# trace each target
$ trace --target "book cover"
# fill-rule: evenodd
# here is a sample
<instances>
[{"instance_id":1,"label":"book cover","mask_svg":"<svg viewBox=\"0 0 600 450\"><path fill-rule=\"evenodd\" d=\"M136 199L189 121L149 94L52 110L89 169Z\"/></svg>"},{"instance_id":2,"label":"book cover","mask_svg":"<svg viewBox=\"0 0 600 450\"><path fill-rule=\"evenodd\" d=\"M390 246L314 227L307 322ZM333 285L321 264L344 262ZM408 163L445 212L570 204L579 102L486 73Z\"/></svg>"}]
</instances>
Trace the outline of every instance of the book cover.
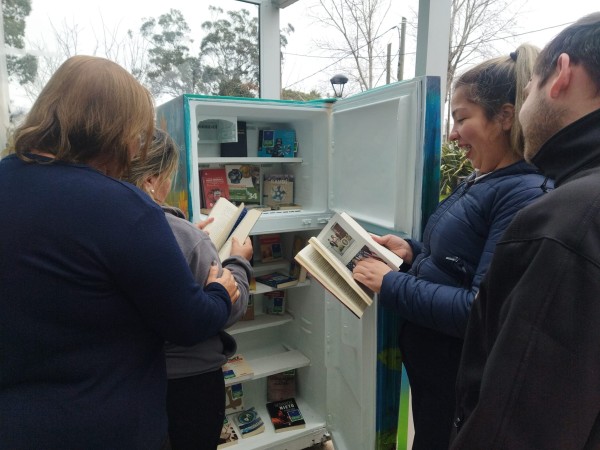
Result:
<instances>
[{"instance_id":1,"label":"book cover","mask_svg":"<svg viewBox=\"0 0 600 450\"><path fill-rule=\"evenodd\" d=\"M296 134L295 130L289 129L277 129L273 130L259 130L259 140L258 157L295 157L297 153L297 147Z\"/></svg>"},{"instance_id":2,"label":"book cover","mask_svg":"<svg viewBox=\"0 0 600 450\"><path fill-rule=\"evenodd\" d=\"M225 380L232 380L241 381L249 379L254 375L254 371L250 365L241 354L236 354L227 360L227 361L222 367L223 372Z\"/></svg>"},{"instance_id":3,"label":"book cover","mask_svg":"<svg viewBox=\"0 0 600 450\"><path fill-rule=\"evenodd\" d=\"M254 295L251 294L249 297L247 306L245 314L241 317L240 321L243 321L254 320L255 316L254 299ZM254 281L254 285L253 287L250 283L250 288L251 292L256 289L256 284Z\"/></svg>"},{"instance_id":4,"label":"book cover","mask_svg":"<svg viewBox=\"0 0 600 450\"><path fill-rule=\"evenodd\" d=\"M230 415L230 417L237 427L242 438L246 438L263 432L265 428L262 419L254 407L252 407L241 412Z\"/></svg>"},{"instance_id":5,"label":"book cover","mask_svg":"<svg viewBox=\"0 0 600 450\"><path fill-rule=\"evenodd\" d=\"M301 206L293 204L294 196L294 178L293 174L272 174L264 177L263 198L263 202L264 204L273 208L281 208L282 205L287 208L288 206L293 209L297 209Z\"/></svg>"},{"instance_id":6,"label":"book cover","mask_svg":"<svg viewBox=\"0 0 600 450\"><path fill-rule=\"evenodd\" d=\"M225 168L210 168L208 169L200 169L199 173L202 193L203 207L206 208L213 208L218 200L222 197L229 199L230 194L225 171Z\"/></svg>"},{"instance_id":7,"label":"book cover","mask_svg":"<svg viewBox=\"0 0 600 450\"><path fill-rule=\"evenodd\" d=\"M225 387L225 414L228 414L244 410L244 404L243 387L242 383L237 383Z\"/></svg>"},{"instance_id":8,"label":"book cover","mask_svg":"<svg viewBox=\"0 0 600 450\"><path fill-rule=\"evenodd\" d=\"M296 370L294 369L267 376L267 401L270 402L279 401L296 396Z\"/></svg>"},{"instance_id":9,"label":"book cover","mask_svg":"<svg viewBox=\"0 0 600 450\"><path fill-rule=\"evenodd\" d=\"M265 298L264 305L264 313L268 314L282 315L285 311L285 290L276 290L264 294Z\"/></svg>"},{"instance_id":10,"label":"book cover","mask_svg":"<svg viewBox=\"0 0 600 450\"><path fill-rule=\"evenodd\" d=\"M261 171L260 166L247 164L227 164L225 167L229 191L229 200L235 203L241 203L258 205L261 201L260 185L261 183Z\"/></svg>"},{"instance_id":11,"label":"book cover","mask_svg":"<svg viewBox=\"0 0 600 450\"><path fill-rule=\"evenodd\" d=\"M293 236L292 253L294 256L302 250L307 243L306 239L300 235L297 234ZM289 272L290 276L291 276L300 280L301 270L302 266L293 258L290 263L290 268Z\"/></svg>"},{"instance_id":12,"label":"book cover","mask_svg":"<svg viewBox=\"0 0 600 450\"><path fill-rule=\"evenodd\" d=\"M306 426L305 420L294 398L289 398L279 401L270 402L266 404L267 410L272 424L276 432L280 432L303 428Z\"/></svg>"},{"instance_id":13,"label":"book cover","mask_svg":"<svg viewBox=\"0 0 600 450\"><path fill-rule=\"evenodd\" d=\"M237 142L221 143L220 154L221 152L221 157L247 157L247 125L245 121L237 121Z\"/></svg>"},{"instance_id":14,"label":"book cover","mask_svg":"<svg viewBox=\"0 0 600 450\"><path fill-rule=\"evenodd\" d=\"M284 274L277 272L271 273L255 277L257 282L279 289L282 288L294 286L298 284L298 280L294 278Z\"/></svg>"},{"instance_id":15,"label":"book cover","mask_svg":"<svg viewBox=\"0 0 600 450\"><path fill-rule=\"evenodd\" d=\"M306 245L295 257L296 261L301 265L322 285L337 298L353 313L360 318L367 307L373 303L374 293L354 280L352 271L357 261L366 257L375 257L386 263L393 270L398 271L402 263L402 259L388 249L375 242L369 233L347 214L342 212L334 215L317 237L311 237Z\"/></svg>"},{"instance_id":16,"label":"book cover","mask_svg":"<svg viewBox=\"0 0 600 450\"><path fill-rule=\"evenodd\" d=\"M227 417L225 417L222 429L220 435L218 444L217 449L221 449L237 444L238 440L239 440L237 432Z\"/></svg>"},{"instance_id":17,"label":"book cover","mask_svg":"<svg viewBox=\"0 0 600 450\"><path fill-rule=\"evenodd\" d=\"M268 262L277 261L281 260L283 256L282 251L281 234L268 234L266 235L259 235L257 238L262 262Z\"/></svg>"}]
</instances>

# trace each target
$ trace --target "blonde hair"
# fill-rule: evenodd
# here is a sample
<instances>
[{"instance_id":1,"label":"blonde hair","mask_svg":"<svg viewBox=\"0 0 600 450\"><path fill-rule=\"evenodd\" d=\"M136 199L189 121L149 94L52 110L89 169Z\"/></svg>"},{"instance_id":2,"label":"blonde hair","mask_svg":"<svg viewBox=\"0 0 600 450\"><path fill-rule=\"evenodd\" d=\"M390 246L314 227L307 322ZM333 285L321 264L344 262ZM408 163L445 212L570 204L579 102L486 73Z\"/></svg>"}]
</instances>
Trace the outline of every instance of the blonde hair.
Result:
<instances>
[{"instance_id":1,"label":"blonde hair","mask_svg":"<svg viewBox=\"0 0 600 450\"><path fill-rule=\"evenodd\" d=\"M105 167L109 175L119 177L127 172L132 154L130 147L139 144L142 157L146 152L154 127L154 104L151 94L134 77L118 64L103 58L88 56L75 56L66 60L53 75L43 89L23 123L16 129L14 137L14 152L22 159L30 161L26 154L32 150L52 154L55 160L88 164L97 168Z\"/></svg>"},{"instance_id":2,"label":"blonde hair","mask_svg":"<svg viewBox=\"0 0 600 450\"><path fill-rule=\"evenodd\" d=\"M523 44L514 52L507 56L490 59L470 69L461 75L454 83L454 89L465 88L466 98L484 108L487 119L492 120L500 114L502 106L507 103L514 105L514 116L510 134L511 150L522 159L524 148L524 139L521 125L518 118L520 110L525 99L524 89L531 78L537 57L540 52L539 48L529 44Z\"/></svg>"},{"instance_id":3,"label":"blonde hair","mask_svg":"<svg viewBox=\"0 0 600 450\"><path fill-rule=\"evenodd\" d=\"M155 176L165 179L174 174L177 168L179 153L178 147L168 133L160 129L156 128L151 142L145 158L140 156L135 156L131 162L129 174L126 180L145 191L145 181L150 177ZM151 193L147 193L152 197Z\"/></svg>"}]
</instances>

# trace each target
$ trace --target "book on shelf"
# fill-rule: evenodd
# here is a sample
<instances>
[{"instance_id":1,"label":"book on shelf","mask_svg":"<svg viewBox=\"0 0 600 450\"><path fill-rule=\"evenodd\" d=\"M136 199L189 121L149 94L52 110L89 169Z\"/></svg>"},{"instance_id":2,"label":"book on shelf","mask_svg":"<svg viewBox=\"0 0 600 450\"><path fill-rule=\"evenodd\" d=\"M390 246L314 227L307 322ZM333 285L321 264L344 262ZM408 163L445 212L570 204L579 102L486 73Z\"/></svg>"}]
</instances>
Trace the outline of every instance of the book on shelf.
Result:
<instances>
[{"instance_id":1,"label":"book on shelf","mask_svg":"<svg viewBox=\"0 0 600 450\"><path fill-rule=\"evenodd\" d=\"M237 432L229 420L227 416L224 419L223 426L220 435L217 448L219 450L237 444L239 438Z\"/></svg>"},{"instance_id":2,"label":"book on shelf","mask_svg":"<svg viewBox=\"0 0 600 450\"><path fill-rule=\"evenodd\" d=\"M267 401L270 402L283 400L291 397L295 397L296 393L296 372L295 368L290 370L267 376Z\"/></svg>"},{"instance_id":3,"label":"book on shelf","mask_svg":"<svg viewBox=\"0 0 600 450\"><path fill-rule=\"evenodd\" d=\"M244 321L253 320L255 319L255 310L254 305L255 303L254 294L250 294L249 297L247 307L245 313L240 319L240 321ZM250 288L251 292L256 290L256 285L254 281L254 287L250 283ZM251 278L254 279L254 277Z\"/></svg>"},{"instance_id":4,"label":"book on shelf","mask_svg":"<svg viewBox=\"0 0 600 450\"><path fill-rule=\"evenodd\" d=\"M402 263L402 259L388 249L377 243L368 232L347 214L342 212L333 216L317 237L311 237L306 245L294 258L320 283L337 298L353 313L360 318L363 314L366 308L372 304L374 294L365 287L354 280L352 271L357 261L367 257L374 257L386 263L391 269L398 271Z\"/></svg>"},{"instance_id":5,"label":"book on shelf","mask_svg":"<svg viewBox=\"0 0 600 450\"><path fill-rule=\"evenodd\" d=\"M225 387L225 414L228 414L244 410L244 404L243 387L242 383L237 383Z\"/></svg>"},{"instance_id":6,"label":"book on shelf","mask_svg":"<svg viewBox=\"0 0 600 450\"><path fill-rule=\"evenodd\" d=\"M225 380L243 381L253 378L254 372L251 366L241 354L236 354L227 360L227 361L222 367L223 372Z\"/></svg>"},{"instance_id":7,"label":"book on shelf","mask_svg":"<svg viewBox=\"0 0 600 450\"><path fill-rule=\"evenodd\" d=\"M264 176L263 195L263 204L275 209L281 209L289 207L293 209L300 209L300 205L295 205L293 201L294 197L294 174L270 174Z\"/></svg>"},{"instance_id":8,"label":"book on shelf","mask_svg":"<svg viewBox=\"0 0 600 450\"><path fill-rule=\"evenodd\" d=\"M246 438L263 432L265 428L262 419L254 407L251 407L240 412L232 414L229 416L232 421L237 427L242 438Z\"/></svg>"},{"instance_id":9,"label":"book on shelf","mask_svg":"<svg viewBox=\"0 0 600 450\"><path fill-rule=\"evenodd\" d=\"M221 157L247 157L247 123L244 121L237 121L237 142L220 143L220 151Z\"/></svg>"},{"instance_id":10,"label":"book on shelf","mask_svg":"<svg viewBox=\"0 0 600 450\"><path fill-rule=\"evenodd\" d=\"M200 183L202 192L203 207L208 209L213 208L216 202L222 197L229 199L230 194L225 171L225 168L208 168L199 170Z\"/></svg>"},{"instance_id":11,"label":"book on shelf","mask_svg":"<svg viewBox=\"0 0 600 450\"><path fill-rule=\"evenodd\" d=\"M285 299L286 291L282 290L274 290L276 291L266 292L264 295L265 299L264 304L264 312L267 314L282 315L285 311Z\"/></svg>"},{"instance_id":12,"label":"book on shelf","mask_svg":"<svg viewBox=\"0 0 600 450\"><path fill-rule=\"evenodd\" d=\"M259 130L258 157L295 157L297 154L297 148L298 148L295 129L274 129L270 130Z\"/></svg>"},{"instance_id":13,"label":"book on shelf","mask_svg":"<svg viewBox=\"0 0 600 450\"><path fill-rule=\"evenodd\" d=\"M305 428L306 424L305 420L296 402L295 398L288 398L286 399L267 403L266 406L272 424L274 428L275 432L280 432L293 430L303 428Z\"/></svg>"},{"instance_id":14,"label":"book on shelf","mask_svg":"<svg viewBox=\"0 0 600 450\"><path fill-rule=\"evenodd\" d=\"M245 202L248 205L252 204L259 205L261 201L260 187L261 175L261 171L260 166L247 164L228 164L224 166L227 178L229 193L229 200L235 203Z\"/></svg>"},{"instance_id":15,"label":"book on shelf","mask_svg":"<svg viewBox=\"0 0 600 450\"><path fill-rule=\"evenodd\" d=\"M283 257L282 251L281 234L267 234L257 236L258 244L262 262L280 261Z\"/></svg>"},{"instance_id":16,"label":"book on shelf","mask_svg":"<svg viewBox=\"0 0 600 450\"><path fill-rule=\"evenodd\" d=\"M305 280L301 280L301 274L305 279L306 273L304 268L293 258L290 263L289 275L295 278L298 278L300 283ZM292 254L295 255L302 250L307 243L307 240L303 236L296 234L293 238L292 250ZM301 273L304 269L304 273L302 275Z\"/></svg>"},{"instance_id":17,"label":"book on shelf","mask_svg":"<svg viewBox=\"0 0 600 450\"><path fill-rule=\"evenodd\" d=\"M255 277L257 282L264 284L277 289L282 289L288 287L294 286L298 284L298 279L278 272L275 272L267 274L258 276Z\"/></svg>"},{"instance_id":18,"label":"book on shelf","mask_svg":"<svg viewBox=\"0 0 600 450\"><path fill-rule=\"evenodd\" d=\"M236 206L228 200L224 198L220 198L211 210L208 218L214 218L213 222L208 224L204 229L208 233L211 240L219 252L219 256L222 262L231 255L232 238L236 237L240 243L243 243L262 214L262 211L255 209L247 209L244 204Z\"/></svg>"}]
</instances>

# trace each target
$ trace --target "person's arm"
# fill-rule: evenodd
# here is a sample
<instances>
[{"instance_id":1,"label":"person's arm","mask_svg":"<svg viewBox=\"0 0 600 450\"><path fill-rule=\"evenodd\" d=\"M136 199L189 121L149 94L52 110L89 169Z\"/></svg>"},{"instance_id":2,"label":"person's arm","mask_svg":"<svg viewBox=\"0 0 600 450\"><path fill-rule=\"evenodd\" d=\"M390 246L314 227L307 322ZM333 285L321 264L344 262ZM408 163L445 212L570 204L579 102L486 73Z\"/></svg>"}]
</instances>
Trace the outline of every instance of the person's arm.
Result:
<instances>
[{"instance_id":1,"label":"person's arm","mask_svg":"<svg viewBox=\"0 0 600 450\"><path fill-rule=\"evenodd\" d=\"M483 348L487 357L480 380L476 375L478 369L471 364L461 367L461 375L472 381L461 389L462 381L459 377L459 417L461 397L480 394L477 405L462 426L451 449L569 449L598 448L597 436L591 430L598 427L600 391L597 387L600 362L598 347L600 340L600 303L597 298L600 287L600 269L596 263L583 258L560 243L547 240L540 240L524 246L515 244L509 256L527 262L518 264L526 270L508 271L506 252L501 259L494 260L488 277L482 286L477 312L469 323L462 363L481 360ZM495 302L487 302L488 298L496 298ZM481 381L479 386L471 380Z\"/></svg>"},{"instance_id":2,"label":"person's arm","mask_svg":"<svg viewBox=\"0 0 600 450\"><path fill-rule=\"evenodd\" d=\"M456 337L463 337L471 306L483 278L489 267L497 243L517 212L535 199L543 192L537 187L513 189L507 191L504 196L484 197L479 200L484 203L493 202L489 208L489 219L490 223L486 239L471 281L469 287L458 287L445 285L419 279L408 273L390 272L383 277L380 298L384 305L394 308L405 318L413 322ZM468 233L476 233L474 229ZM495 193L495 189L489 192Z\"/></svg>"},{"instance_id":3,"label":"person's arm","mask_svg":"<svg viewBox=\"0 0 600 450\"><path fill-rule=\"evenodd\" d=\"M114 243L110 258L106 263L119 287L131 301L133 306L142 316L150 328L157 331L166 341L181 345L191 345L215 334L222 329L228 319L231 308L231 302L227 289L217 282L204 286L196 282L162 211L158 208L149 207L140 211L136 218L128 217L114 233Z\"/></svg>"}]
</instances>

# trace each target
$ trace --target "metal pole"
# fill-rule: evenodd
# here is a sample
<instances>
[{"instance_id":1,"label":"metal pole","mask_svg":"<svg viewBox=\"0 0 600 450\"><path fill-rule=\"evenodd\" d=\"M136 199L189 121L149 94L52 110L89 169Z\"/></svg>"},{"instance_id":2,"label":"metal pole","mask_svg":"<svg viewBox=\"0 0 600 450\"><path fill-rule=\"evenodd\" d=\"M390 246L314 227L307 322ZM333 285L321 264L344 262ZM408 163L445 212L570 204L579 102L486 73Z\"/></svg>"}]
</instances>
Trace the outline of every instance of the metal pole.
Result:
<instances>
[{"instance_id":1,"label":"metal pole","mask_svg":"<svg viewBox=\"0 0 600 450\"><path fill-rule=\"evenodd\" d=\"M391 78L391 43L387 43L387 52L386 73L386 84L390 84Z\"/></svg>"},{"instance_id":2,"label":"metal pole","mask_svg":"<svg viewBox=\"0 0 600 450\"><path fill-rule=\"evenodd\" d=\"M399 81L403 80L404 61L405 53L405 45L406 23L406 18L402 16L401 27L400 38L399 49L399 53L397 73L397 80Z\"/></svg>"}]
</instances>

